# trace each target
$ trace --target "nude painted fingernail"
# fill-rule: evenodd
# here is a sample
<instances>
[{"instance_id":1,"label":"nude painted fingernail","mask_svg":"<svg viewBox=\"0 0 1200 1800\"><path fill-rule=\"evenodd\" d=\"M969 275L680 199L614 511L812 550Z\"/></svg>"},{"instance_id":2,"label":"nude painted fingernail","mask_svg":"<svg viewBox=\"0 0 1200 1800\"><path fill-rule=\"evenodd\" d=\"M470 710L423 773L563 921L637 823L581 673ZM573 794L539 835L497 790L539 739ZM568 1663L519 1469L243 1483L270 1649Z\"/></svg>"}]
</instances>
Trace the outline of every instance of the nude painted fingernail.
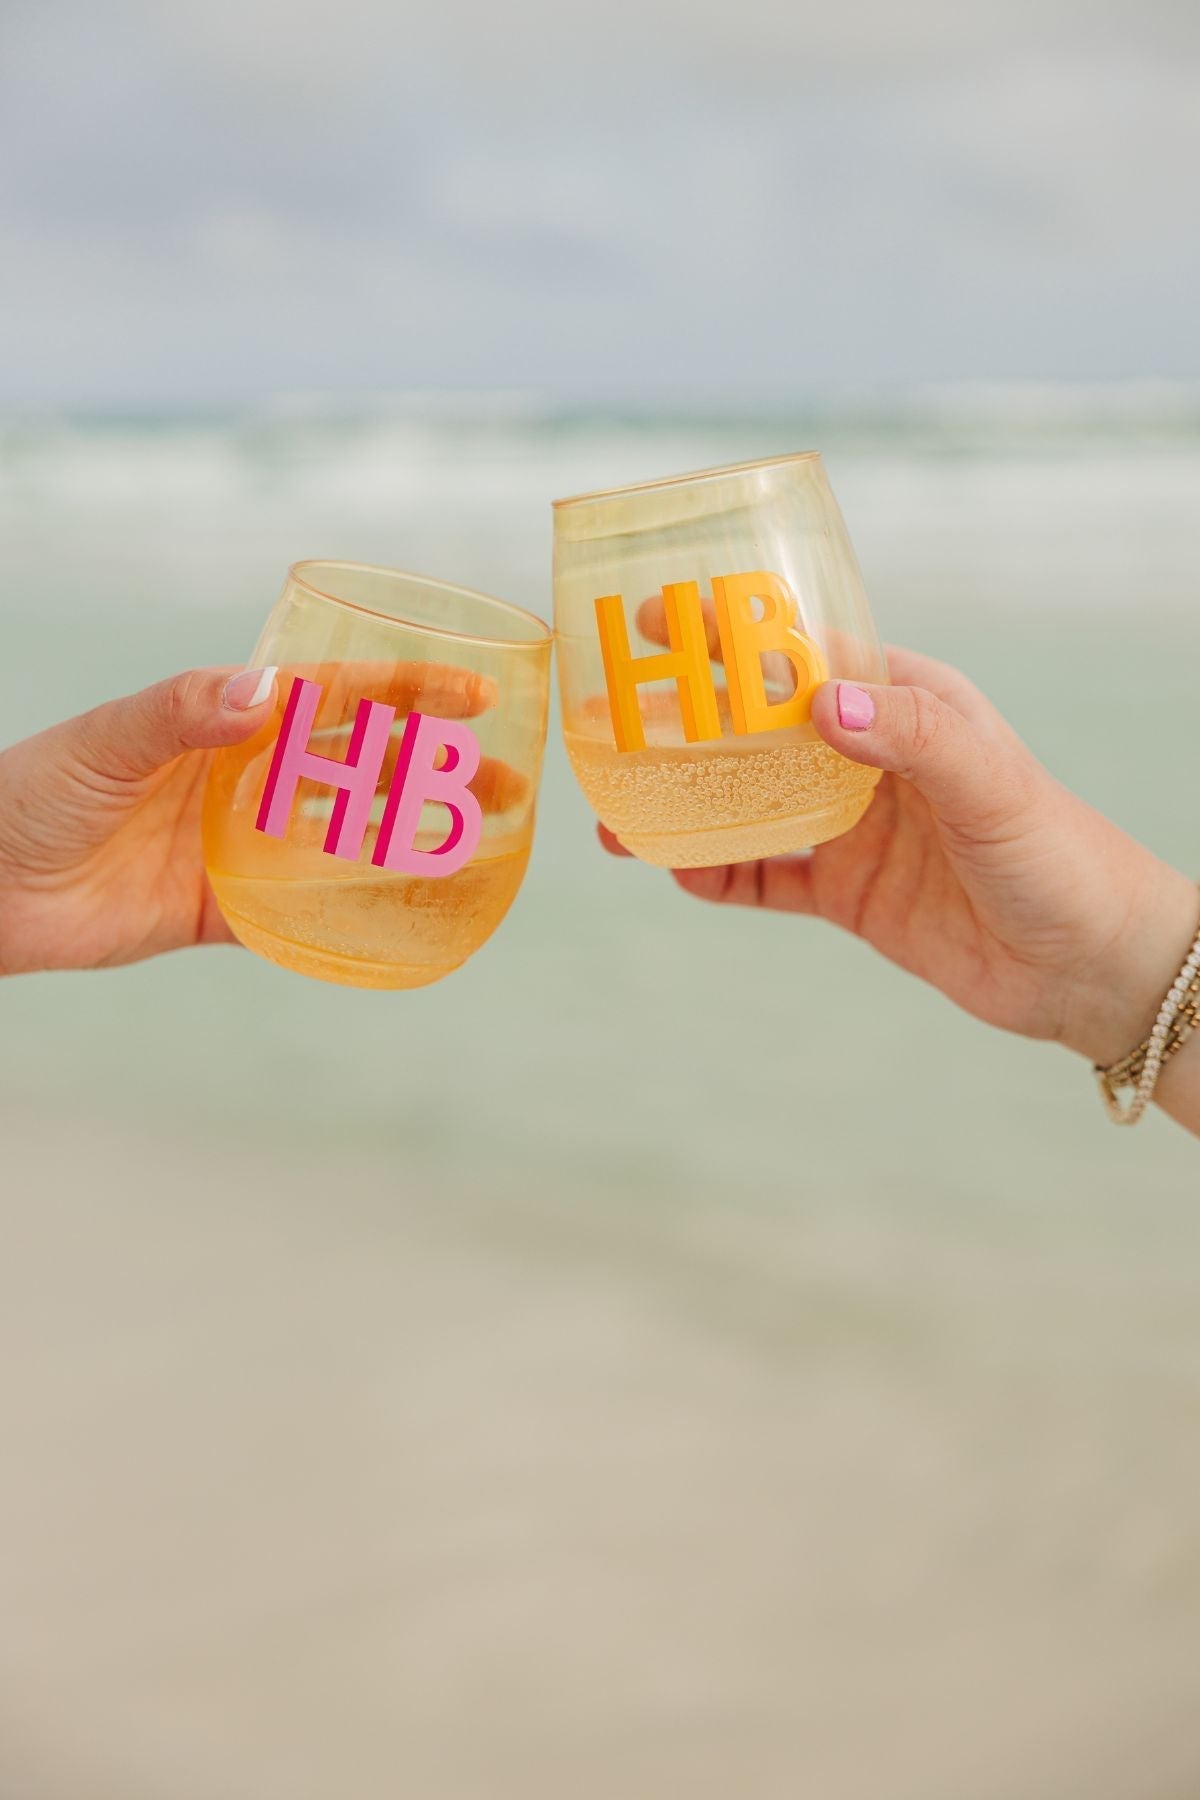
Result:
<instances>
[{"instance_id":1,"label":"nude painted fingernail","mask_svg":"<svg viewBox=\"0 0 1200 1800\"><path fill-rule=\"evenodd\" d=\"M272 665L264 668L247 670L231 678L224 689L223 702L227 708L237 711L250 710L260 705L270 696L277 672L277 666Z\"/></svg>"},{"instance_id":2,"label":"nude painted fingernail","mask_svg":"<svg viewBox=\"0 0 1200 1800\"><path fill-rule=\"evenodd\" d=\"M837 693L837 708L839 722L844 729L855 731L867 730L875 721L876 709L872 696L864 689L849 683L839 683Z\"/></svg>"}]
</instances>

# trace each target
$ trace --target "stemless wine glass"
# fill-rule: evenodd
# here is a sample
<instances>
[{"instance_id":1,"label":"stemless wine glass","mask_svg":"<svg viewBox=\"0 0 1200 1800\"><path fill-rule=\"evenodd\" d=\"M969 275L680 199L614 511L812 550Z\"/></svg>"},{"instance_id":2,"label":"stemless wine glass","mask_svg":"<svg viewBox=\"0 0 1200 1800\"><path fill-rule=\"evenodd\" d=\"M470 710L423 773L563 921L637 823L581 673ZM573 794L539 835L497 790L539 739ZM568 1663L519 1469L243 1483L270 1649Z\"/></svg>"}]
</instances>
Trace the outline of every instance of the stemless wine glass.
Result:
<instances>
[{"instance_id":1,"label":"stemless wine glass","mask_svg":"<svg viewBox=\"0 0 1200 1800\"><path fill-rule=\"evenodd\" d=\"M857 822L869 803L880 773L851 763L823 742L810 721L811 693L829 676L886 682L886 668L853 550L819 454L810 452L559 500L554 507L555 610L565 743L577 780L600 818L635 856L658 866L703 867L793 852L837 836Z\"/></svg>"},{"instance_id":2,"label":"stemless wine glass","mask_svg":"<svg viewBox=\"0 0 1200 1800\"><path fill-rule=\"evenodd\" d=\"M238 939L259 954L310 977L371 988L410 988L434 982L460 966L496 929L517 893L528 862L546 729L552 633L540 619L504 602L426 578L358 564L310 561L294 565L254 652L254 666L278 666L277 703L270 721L246 743L215 755L206 791L203 824L207 872L222 912Z\"/></svg>"}]
</instances>

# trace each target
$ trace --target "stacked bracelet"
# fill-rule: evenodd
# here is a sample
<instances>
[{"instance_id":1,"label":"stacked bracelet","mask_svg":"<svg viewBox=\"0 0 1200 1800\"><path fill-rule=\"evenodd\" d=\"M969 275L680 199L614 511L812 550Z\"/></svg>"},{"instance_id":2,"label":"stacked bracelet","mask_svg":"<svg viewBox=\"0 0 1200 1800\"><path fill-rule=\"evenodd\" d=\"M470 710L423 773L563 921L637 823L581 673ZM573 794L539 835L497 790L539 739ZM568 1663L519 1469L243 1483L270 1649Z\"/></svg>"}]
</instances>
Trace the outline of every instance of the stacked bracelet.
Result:
<instances>
[{"instance_id":1,"label":"stacked bracelet","mask_svg":"<svg viewBox=\"0 0 1200 1800\"><path fill-rule=\"evenodd\" d=\"M1131 1126L1139 1121L1152 1100L1161 1069L1200 1026L1200 936L1198 932L1179 975L1165 997L1149 1037L1123 1059L1107 1068L1095 1066L1104 1105L1112 1122ZM1117 1096L1122 1088L1134 1089L1130 1104L1123 1108Z\"/></svg>"}]
</instances>

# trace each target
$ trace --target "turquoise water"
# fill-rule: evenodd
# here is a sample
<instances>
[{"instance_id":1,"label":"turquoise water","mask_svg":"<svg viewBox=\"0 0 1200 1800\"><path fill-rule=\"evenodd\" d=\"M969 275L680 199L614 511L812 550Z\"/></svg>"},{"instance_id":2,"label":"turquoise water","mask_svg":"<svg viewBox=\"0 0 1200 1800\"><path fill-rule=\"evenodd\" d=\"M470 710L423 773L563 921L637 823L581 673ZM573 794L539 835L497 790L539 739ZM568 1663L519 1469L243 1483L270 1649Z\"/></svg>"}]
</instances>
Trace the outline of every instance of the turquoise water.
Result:
<instances>
[{"instance_id":1,"label":"turquoise water","mask_svg":"<svg viewBox=\"0 0 1200 1800\"><path fill-rule=\"evenodd\" d=\"M795 1198L820 1191L836 1169L843 1191L1043 1200L1074 1179L1116 1199L1127 1180L1166 1194L1195 1176L1194 1151L1160 1121L1128 1140L1100 1130L1088 1072L1062 1056L995 1037L853 944L810 922L717 913L687 901L653 873L603 859L553 737L535 857L518 907L492 946L451 982L428 993L385 998L327 991L225 951L77 981L37 980L8 989L3 1083L32 1107L55 1104L64 1081L81 1107L121 1111L135 1096L146 1121L364 1143L487 1174L498 1152L523 1181L577 1180L582 1164L648 1193L739 1177ZM288 559L310 553L378 559L480 585L548 615L548 497L579 486L808 442L817 425L885 633L967 667L1063 778L1183 867L1200 869L1200 832L1194 798L1200 439L1174 422L1123 445L1117 433L1005 422L951 418L837 427L833 420L691 426L491 421L10 431L0 465L6 653L0 675L9 737L191 662L235 660L249 650ZM447 1058L468 1075L481 1127L464 1142L439 1096ZM404 1063L409 1035L432 1050ZM316 1081L326 1101L316 1118L307 1101Z\"/></svg>"},{"instance_id":2,"label":"turquoise water","mask_svg":"<svg viewBox=\"0 0 1200 1800\"><path fill-rule=\"evenodd\" d=\"M1200 1156L1161 1118L1123 1135L1106 1126L1085 1065L980 1027L852 941L813 922L704 909L650 870L606 860L553 739L535 853L519 904L489 947L446 984L410 995L370 995L309 984L232 950L196 953L97 976L25 978L0 991L0 1131L5 1138L0 1413L20 1466L0 1497L0 1721L0 1787L18 1771L54 1794L230 1794L389 1794L870 1794L1177 1795L1200 1779L1193 1715L1199 1663ZM426 570L549 612L549 498L558 493L801 447L823 448L884 633L966 667L1062 778L1182 867L1199 872L1200 412L1189 396L1069 404L1028 396L774 420L636 421L503 416L12 426L0 433L1 691L5 738L192 663L243 657L293 558L340 555ZM66 1753L54 1726L65 1699L79 1721Z\"/></svg>"}]
</instances>

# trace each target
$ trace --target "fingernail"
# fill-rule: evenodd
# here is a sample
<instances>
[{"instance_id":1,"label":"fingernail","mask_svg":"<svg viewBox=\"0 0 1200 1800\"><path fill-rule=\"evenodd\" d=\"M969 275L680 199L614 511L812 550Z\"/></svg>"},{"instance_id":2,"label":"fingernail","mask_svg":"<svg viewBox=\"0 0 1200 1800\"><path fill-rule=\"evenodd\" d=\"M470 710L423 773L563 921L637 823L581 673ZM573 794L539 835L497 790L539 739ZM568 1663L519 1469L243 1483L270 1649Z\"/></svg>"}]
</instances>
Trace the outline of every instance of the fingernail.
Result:
<instances>
[{"instance_id":1,"label":"fingernail","mask_svg":"<svg viewBox=\"0 0 1200 1800\"><path fill-rule=\"evenodd\" d=\"M872 696L865 690L852 684L839 683L837 694L837 708L839 722L844 729L855 731L867 730L875 721L876 709Z\"/></svg>"},{"instance_id":2,"label":"fingernail","mask_svg":"<svg viewBox=\"0 0 1200 1800\"><path fill-rule=\"evenodd\" d=\"M224 688L223 703L227 708L237 711L250 710L262 704L270 695L277 672L277 666L272 665L262 669L247 670L231 678Z\"/></svg>"}]
</instances>

